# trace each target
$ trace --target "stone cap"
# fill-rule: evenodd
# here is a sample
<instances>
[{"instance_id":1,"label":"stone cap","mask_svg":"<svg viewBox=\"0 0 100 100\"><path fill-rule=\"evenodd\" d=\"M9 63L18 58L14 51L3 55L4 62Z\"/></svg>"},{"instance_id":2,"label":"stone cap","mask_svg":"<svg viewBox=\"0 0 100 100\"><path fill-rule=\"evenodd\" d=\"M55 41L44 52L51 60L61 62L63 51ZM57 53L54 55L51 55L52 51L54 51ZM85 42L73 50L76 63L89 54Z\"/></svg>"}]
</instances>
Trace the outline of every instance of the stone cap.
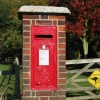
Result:
<instances>
[{"instance_id":1,"label":"stone cap","mask_svg":"<svg viewBox=\"0 0 100 100\"><path fill-rule=\"evenodd\" d=\"M23 5L25 6L21 6L18 12L19 18L22 16L22 13L29 13L32 14L30 13L39 14L71 14L70 10L66 7L61 7L47 6L37 6L27 5ZM21 16L20 17L20 15L21 15Z\"/></svg>"}]
</instances>

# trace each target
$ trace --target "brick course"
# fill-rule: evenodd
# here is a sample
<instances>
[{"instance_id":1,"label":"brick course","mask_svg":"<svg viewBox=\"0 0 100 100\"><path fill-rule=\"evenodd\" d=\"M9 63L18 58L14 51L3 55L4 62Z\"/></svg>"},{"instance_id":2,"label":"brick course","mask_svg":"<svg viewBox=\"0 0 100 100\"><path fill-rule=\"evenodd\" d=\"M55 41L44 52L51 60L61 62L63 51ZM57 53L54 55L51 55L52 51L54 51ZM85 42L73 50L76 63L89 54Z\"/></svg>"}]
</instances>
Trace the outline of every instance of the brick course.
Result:
<instances>
[{"instance_id":1,"label":"brick course","mask_svg":"<svg viewBox=\"0 0 100 100\"><path fill-rule=\"evenodd\" d=\"M36 20L36 25L52 25L52 21L50 20Z\"/></svg>"},{"instance_id":2,"label":"brick course","mask_svg":"<svg viewBox=\"0 0 100 100\"><path fill-rule=\"evenodd\" d=\"M66 68L65 64L66 56L66 40L65 23L65 16L57 15L58 16L54 15L40 15L36 14L38 15L23 15L23 91L22 100L65 100L66 96L66 90L65 92L66 86ZM31 25L40 25L49 26L47 25L51 26L54 25L52 26L57 26L57 30L58 30L57 34L58 38L58 86L57 90L47 91L31 90L30 87L30 66L31 58L30 60L31 55L30 51L31 47L30 44L31 46L31 36L30 38L31 30Z\"/></svg>"}]
</instances>

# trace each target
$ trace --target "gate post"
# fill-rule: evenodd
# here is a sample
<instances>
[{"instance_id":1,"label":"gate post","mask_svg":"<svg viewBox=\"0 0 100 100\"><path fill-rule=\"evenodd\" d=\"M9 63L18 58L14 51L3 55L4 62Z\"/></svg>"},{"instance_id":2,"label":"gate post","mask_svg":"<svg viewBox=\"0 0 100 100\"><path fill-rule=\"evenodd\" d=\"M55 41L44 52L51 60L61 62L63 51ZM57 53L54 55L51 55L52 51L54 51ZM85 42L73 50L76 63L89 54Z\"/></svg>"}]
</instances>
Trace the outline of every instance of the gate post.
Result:
<instances>
[{"instance_id":1,"label":"gate post","mask_svg":"<svg viewBox=\"0 0 100 100\"><path fill-rule=\"evenodd\" d=\"M66 98L66 63L65 65L66 57L66 30L65 32L66 16L68 14L70 14L70 12L67 8L63 7L58 7L40 6L23 6L19 9L18 16L19 14L19 19L22 19L23 23L23 60L22 58L23 64L23 68L22 76L23 74L23 79L22 86L23 84L22 95L22 100L65 100ZM31 59L31 54L32 50L31 45L32 47L31 40L32 42L31 34L32 34L31 30L31 26L53 26L57 27L57 62L57 89L55 90L51 90L47 89L39 90L31 89L31 66L32 60L36 60L35 59ZM52 59L54 59L53 56ZM41 83L37 84L40 85L40 84ZM37 57L36 58L38 61Z\"/></svg>"},{"instance_id":2,"label":"gate post","mask_svg":"<svg viewBox=\"0 0 100 100\"><path fill-rule=\"evenodd\" d=\"M13 64L15 75L15 83L14 96L15 100L21 100L20 87L20 69L19 65L15 64Z\"/></svg>"}]
</instances>

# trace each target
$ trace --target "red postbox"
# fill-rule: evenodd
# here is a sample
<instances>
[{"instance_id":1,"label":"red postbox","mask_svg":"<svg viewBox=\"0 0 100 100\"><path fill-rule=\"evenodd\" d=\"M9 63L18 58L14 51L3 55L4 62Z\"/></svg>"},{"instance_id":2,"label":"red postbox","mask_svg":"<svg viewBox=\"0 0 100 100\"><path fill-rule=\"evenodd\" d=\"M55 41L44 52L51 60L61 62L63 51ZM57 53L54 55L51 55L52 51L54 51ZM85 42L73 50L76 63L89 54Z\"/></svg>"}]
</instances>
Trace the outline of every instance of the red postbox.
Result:
<instances>
[{"instance_id":1,"label":"red postbox","mask_svg":"<svg viewBox=\"0 0 100 100\"><path fill-rule=\"evenodd\" d=\"M36 90L56 90L57 88L57 27L55 26L32 26L31 29L31 89Z\"/></svg>"}]
</instances>

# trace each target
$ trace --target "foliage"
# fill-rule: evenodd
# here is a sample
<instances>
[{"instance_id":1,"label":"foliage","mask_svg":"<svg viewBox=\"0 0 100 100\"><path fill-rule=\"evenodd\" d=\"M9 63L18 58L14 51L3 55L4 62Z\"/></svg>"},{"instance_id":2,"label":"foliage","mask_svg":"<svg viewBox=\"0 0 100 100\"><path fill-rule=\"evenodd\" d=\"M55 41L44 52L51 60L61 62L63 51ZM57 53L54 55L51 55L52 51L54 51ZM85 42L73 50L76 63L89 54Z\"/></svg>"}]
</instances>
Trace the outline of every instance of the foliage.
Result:
<instances>
[{"instance_id":1,"label":"foliage","mask_svg":"<svg viewBox=\"0 0 100 100\"><path fill-rule=\"evenodd\" d=\"M10 3L9 0L0 0L0 13L1 11L0 18L0 56L5 57L11 56L13 57L15 53L21 53L22 45L22 21L18 19L18 11L21 6L26 5L45 5L47 4L46 0L10 0Z\"/></svg>"},{"instance_id":2,"label":"foliage","mask_svg":"<svg viewBox=\"0 0 100 100\"><path fill-rule=\"evenodd\" d=\"M2 20L0 20L0 34L1 32L0 36L1 34L0 39L0 45L1 53L0 51L1 56L6 57L6 56L10 56L12 55L13 57L15 50L14 51L13 46L9 46L13 44L14 46L15 44L16 48L19 52L20 50L19 48L21 48L22 44L22 43L21 41L19 42L17 41L22 40L20 39L22 38L21 34L21 30L19 30L21 25L21 21L19 19L18 21L17 14L17 10L12 10L17 8L14 6L12 0L10 3L9 0L4 0L6 1L1 0L0 3L1 1L0 5L0 9L2 13L1 15L3 16L0 16ZM10 39L14 38L15 35L17 38L19 38L19 39L15 39L14 41L10 40ZM20 44L18 45L21 47L17 48L18 46L16 46L16 45L16 41L17 42ZM15 14L16 12L16 16Z\"/></svg>"},{"instance_id":3,"label":"foliage","mask_svg":"<svg viewBox=\"0 0 100 100\"><path fill-rule=\"evenodd\" d=\"M47 0L22 0L23 5L40 5L38 6L43 5L47 5Z\"/></svg>"},{"instance_id":4,"label":"foliage","mask_svg":"<svg viewBox=\"0 0 100 100\"><path fill-rule=\"evenodd\" d=\"M51 1L50 5L59 6L64 6L69 8L71 12L71 16L68 16L67 19L66 28L67 32L69 32L73 34L77 34L81 40L83 44L84 54L85 55L89 54L88 53L88 44L91 44L89 43L96 41L94 42L100 41L100 34L99 36L100 28L100 11L99 13L100 9L100 4L99 0L51 0ZM100 43L99 44L100 46Z\"/></svg>"},{"instance_id":5,"label":"foliage","mask_svg":"<svg viewBox=\"0 0 100 100\"><path fill-rule=\"evenodd\" d=\"M17 33L13 34L13 30L12 32L13 28L12 30L8 30L6 34L5 32L2 36L2 37L6 37L4 36L8 34L10 35L8 36L6 41L3 42L3 47L1 53L1 54L3 57L7 57L12 56L13 58L14 54L19 53L17 54L21 55L20 52L21 54L22 42L22 35Z\"/></svg>"}]
</instances>

